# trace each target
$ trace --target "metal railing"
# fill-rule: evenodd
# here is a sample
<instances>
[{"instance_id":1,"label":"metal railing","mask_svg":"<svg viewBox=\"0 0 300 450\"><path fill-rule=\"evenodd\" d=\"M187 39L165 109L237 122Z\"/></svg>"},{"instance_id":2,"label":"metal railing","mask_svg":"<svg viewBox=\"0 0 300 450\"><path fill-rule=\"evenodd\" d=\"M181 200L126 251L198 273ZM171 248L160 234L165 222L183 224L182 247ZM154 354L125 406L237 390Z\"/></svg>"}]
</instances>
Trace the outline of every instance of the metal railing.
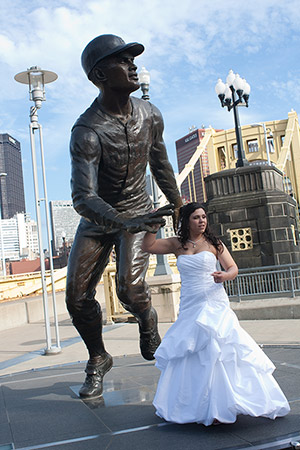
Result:
<instances>
[{"instance_id":1,"label":"metal railing","mask_svg":"<svg viewBox=\"0 0 300 450\"><path fill-rule=\"evenodd\" d=\"M295 297L300 291L300 263L287 265L273 266L258 267L251 269L240 269L238 275L235 280L226 281L224 284L227 293L231 300L241 301L242 298L247 299L269 296L290 296Z\"/></svg>"}]
</instances>

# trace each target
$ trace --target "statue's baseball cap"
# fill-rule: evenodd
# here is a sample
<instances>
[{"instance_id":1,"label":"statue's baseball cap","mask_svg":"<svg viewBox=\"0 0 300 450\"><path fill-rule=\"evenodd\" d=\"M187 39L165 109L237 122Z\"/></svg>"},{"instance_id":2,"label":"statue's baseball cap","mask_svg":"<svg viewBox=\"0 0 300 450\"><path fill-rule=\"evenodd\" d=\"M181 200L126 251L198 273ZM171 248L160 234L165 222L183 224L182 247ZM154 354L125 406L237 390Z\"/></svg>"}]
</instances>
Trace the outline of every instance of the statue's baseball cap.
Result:
<instances>
[{"instance_id":1,"label":"statue's baseball cap","mask_svg":"<svg viewBox=\"0 0 300 450\"><path fill-rule=\"evenodd\" d=\"M107 57L124 51L128 51L134 57L139 55L144 51L144 47L142 44L135 42L126 44L123 39L115 35L108 34L104 34L97 37L90 41L84 49L81 56L81 63L84 70L88 78L95 65L100 61Z\"/></svg>"}]
</instances>

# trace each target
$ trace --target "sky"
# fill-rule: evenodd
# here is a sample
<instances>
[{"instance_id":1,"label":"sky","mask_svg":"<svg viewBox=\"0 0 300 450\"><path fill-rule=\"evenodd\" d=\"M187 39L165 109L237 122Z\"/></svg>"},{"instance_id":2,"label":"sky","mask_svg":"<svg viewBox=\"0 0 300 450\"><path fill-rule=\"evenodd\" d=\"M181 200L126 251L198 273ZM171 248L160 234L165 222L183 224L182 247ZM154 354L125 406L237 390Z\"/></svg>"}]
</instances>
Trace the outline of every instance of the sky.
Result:
<instances>
[{"instance_id":1,"label":"sky","mask_svg":"<svg viewBox=\"0 0 300 450\"><path fill-rule=\"evenodd\" d=\"M249 108L240 108L240 125L263 121L285 119L292 108L300 113L300 9L298 0L186 0L55 0L0 0L0 132L9 134L21 142L26 207L27 211L35 219L35 207L29 132L29 109L33 103L29 101L28 86L15 82L14 75L36 65L59 74L55 82L46 85L46 100L39 111L39 122L43 128L43 132L48 200L67 200L71 198L69 144L71 127L78 117L91 103L98 94L97 88L88 81L81 67L80 60L81 52L88 42L100 34L114 34L120 36L127 42L141 42L145 47L144 53L135 59L139 71L143 65L151 74L150 99L162 112L165 124L164 137L169 157L176 173L177 169L175 141L189 133L190 127L234 128L233 112L221 107L214 88L219 76L224 81L230 69L244 77L251 86ZM142 92L137 91L132 95L140 97Z\"/></svg>"}]
</instances>

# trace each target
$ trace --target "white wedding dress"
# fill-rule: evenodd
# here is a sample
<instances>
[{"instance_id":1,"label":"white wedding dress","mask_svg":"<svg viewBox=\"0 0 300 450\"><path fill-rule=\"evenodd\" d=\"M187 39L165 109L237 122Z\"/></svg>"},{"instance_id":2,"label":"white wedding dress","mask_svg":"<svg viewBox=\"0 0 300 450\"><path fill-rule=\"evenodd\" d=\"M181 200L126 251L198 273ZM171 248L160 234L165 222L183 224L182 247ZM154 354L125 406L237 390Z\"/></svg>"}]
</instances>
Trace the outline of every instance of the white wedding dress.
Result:
<instances>
[{"instance_id":1,"label":"white wedding dress","mask_svg":"<svg viewBox=\"0 0 300 450\"><path fill-rule=\"evenodd\" d=\"M167 421L178 423L190 423L195 422L210 426L215 418L223 423L232 423L236 421L236 416L240 414L255 416L262 416L274 419L278 416L285 416L290 410L287 400L272 375L275 368L273 364L256 343L241 327L235 314L230 308L228 297L222 284L215 283L211 274L216 270L217 259L212 252L205 251L192 255L178 255L177 264L181 277L181 294L179 315L177 320L169 329L155 353L156 365L160 370L161 374L153 404L156 409L156 414Z\"/></svg>"}]
</instances>

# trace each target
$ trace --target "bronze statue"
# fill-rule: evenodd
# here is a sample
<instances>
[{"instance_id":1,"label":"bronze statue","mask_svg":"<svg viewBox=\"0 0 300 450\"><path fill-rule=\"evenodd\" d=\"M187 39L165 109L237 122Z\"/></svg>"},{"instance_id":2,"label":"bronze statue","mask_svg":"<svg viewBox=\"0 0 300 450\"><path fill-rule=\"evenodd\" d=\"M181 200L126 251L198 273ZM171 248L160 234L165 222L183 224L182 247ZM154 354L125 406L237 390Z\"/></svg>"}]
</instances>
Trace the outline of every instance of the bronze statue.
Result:
<instances>
[{"instance_id":1,"label":"bronze statue","mask_svg":"<svg viewBox=\"0 0 300 450\"><path fill-rule=\"evenodd\" d=\"M100 305L95 299L95 289L106 266L113 247L116 255L116 284L118 297L122 305L136 317L139 327L141 353L146 360L154 359L153 355L160 342L157 326L157 314L153 307L145 277L148 265L148 254L141 250L141 242L146 231L151 231L153 224L165 224L162 216L172 214L175 221L182 203L163 140L163 121L159 110L149 102L129 96L140 87L134 57L142 53L145 47L138 43L126 44L120 37L112 35L101 35L92 40L83 51L81 60L83 68L88 78L101 92L92 104L78 119L72 128L70 147L72 166L71 186L74 209L82 216L69 257L66 294L66 303L74 325L87 346L89 357L86 368L86 379L80 390L81 398L92 398L102 395L103 377L112 366L112 357L106 352L102 337L102 315ZM173 207L167 206L153 213L151 202L146 192L146 168L148 161L155 180Z\"/></svg>"}]
</instances>

